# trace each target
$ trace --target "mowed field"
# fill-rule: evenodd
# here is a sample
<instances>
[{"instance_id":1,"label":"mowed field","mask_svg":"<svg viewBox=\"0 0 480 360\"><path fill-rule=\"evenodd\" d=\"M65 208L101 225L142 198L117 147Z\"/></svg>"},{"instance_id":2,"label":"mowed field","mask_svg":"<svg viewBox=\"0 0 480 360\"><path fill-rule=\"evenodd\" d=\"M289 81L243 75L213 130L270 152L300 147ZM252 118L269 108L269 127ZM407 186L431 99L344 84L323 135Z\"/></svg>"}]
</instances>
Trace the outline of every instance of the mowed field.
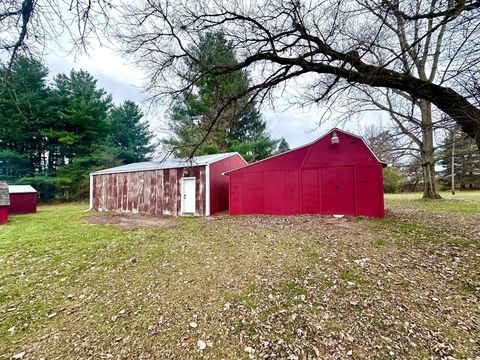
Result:
<instances>
[{"instance_id":1,"label":"mowed field","mask_svg":"<svg viewBox=\"0 0 480 360\"><path fill-rule=\"evenodd\" d=\"M200 358L222 359L243 358L313 359L366 358L479 358L480 348L480 192L442 194L445 198L435 202L418 200L419 194L386 196L387 217L383 219L336 219L318 216L186 218L159 220L159 228L151 218L136 215L130 223L128 218L87 213L85 204L44 206L34 215L12 216L8 225L0 226L0 359L177 359Z\"/></svg>"}]
</instances>

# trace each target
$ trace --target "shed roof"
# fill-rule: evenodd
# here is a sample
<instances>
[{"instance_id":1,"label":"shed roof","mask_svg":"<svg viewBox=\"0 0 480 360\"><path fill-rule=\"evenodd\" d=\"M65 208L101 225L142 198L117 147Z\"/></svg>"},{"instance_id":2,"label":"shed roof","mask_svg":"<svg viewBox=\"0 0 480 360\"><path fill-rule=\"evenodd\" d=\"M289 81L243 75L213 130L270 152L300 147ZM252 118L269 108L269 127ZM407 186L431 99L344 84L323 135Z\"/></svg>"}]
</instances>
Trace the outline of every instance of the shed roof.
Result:
<instances>
[{"instance_id":1,"label":"shed roof","mask_svg":"<svg viewBox=\"0 0 480 360\"><path fill-rule=\"evenodd\" d=\"M8 185L4 182L0 182L0 206L10 206L9 195Z\"/></svg>"},{"instance_id":2,"label":"shed roof","mask_svg":"<svg viewBox=\"0 0 480 360\"><path fill-rule=\"evenodd\" d=\"M115 173L134 172L151 170L155 170L175 168L180 168L194 166L202 166L239 154L236 152L225 153L197 156L190 158L185 158L167 159L157 162L142 162L129 164L97 171L90 175L112 174Z\"/></svg>"},{"instance_id":3,"label":"shed roof","mask_svg":"<svg viewBox=\"0 0 480 360\"><path fill-rule=\"evenodd\" d=\"M37 192L32 186L28 185L8 185L9 193L13 194L20 193L35 193Z\"/></svg>"}]
</instances>

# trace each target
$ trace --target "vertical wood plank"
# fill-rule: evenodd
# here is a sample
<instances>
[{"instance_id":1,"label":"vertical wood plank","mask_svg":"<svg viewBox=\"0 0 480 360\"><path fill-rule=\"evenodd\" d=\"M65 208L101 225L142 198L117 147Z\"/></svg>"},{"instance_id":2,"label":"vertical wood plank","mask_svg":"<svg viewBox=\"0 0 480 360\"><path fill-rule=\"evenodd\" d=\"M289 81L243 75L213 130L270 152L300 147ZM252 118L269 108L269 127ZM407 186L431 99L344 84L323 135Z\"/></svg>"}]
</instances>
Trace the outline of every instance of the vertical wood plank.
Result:
<instances>
[{"instance_id":1,"label":"vertical wood plank","mask_svg":"<svg viewBox=\"0 0 480 360\"><path fill-rule=\"evenodd\" d=\"M156 215L163 215L163 170L157 170L156 173Z\"/></svg>"}]
</instances>

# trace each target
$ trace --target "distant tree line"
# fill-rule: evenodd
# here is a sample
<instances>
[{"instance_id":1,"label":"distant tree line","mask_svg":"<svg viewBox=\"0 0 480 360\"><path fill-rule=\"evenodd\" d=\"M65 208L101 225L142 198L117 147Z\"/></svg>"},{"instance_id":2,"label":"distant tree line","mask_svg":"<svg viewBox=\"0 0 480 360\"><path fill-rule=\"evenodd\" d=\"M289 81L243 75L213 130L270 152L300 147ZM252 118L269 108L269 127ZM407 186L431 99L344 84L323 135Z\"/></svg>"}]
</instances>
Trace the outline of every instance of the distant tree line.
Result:
<instances>
[{"instance_id":1,"label":"distant tree line","mask_svg":"<svg viewBox=\"0 0 480 360\"><path fill-rule=\"evenodd\" d=\"M442 184L450 188L451 186L451 175L453 170L455 187L461 189L467 189L480 188L480 153L474 141L463 133L456 127L445 136L441 149L438 151L439 163L444 169L440 174L439 181ZM453 169L452 166L452 158L453 160Z\"/></svg>"},{"instance_id":2,"label":"distant tree line","mask_svg":"<svg viewBox=\"0 0 480 360\"><path fill-rule=\"evenodd\" d=\"M97 169L135 162L149 159L154 146L152 144L153 137L138 105L131 101L126 101L120 105L115 105L110 94L97 86L97 81L86 71L81 70L55 76L51 82L47 81L48 70L41 62L27 57L17 57L11 65L0 67L0 179L12 184L31 184L35 186L44 200L56 199L73 200L88 196L89 173Z\"/></svg>"},{"instance_id":3,"label":"distant tree line","mask_svg":"<svg viewBox=\"0 0 480 360\"><path fill-rule=\"evenodd\" d=\"M403 137L399 137L395 129L376 126L369 126L363 130L363 135L370 147L378 157L390 165L384 170L384 188L386 193L394 193L404 191L418 191L423 187L424 175L423 177L421 158L415 148L411 148L411 143ZM437 166L437 176L436 181L440 187L446 190L451 189L452 171L456 189L480 189L480 153L474 140L465 135L457 125L453 127L437 134L443 138L435 149L434 155Z\"/></svg>"}]
</instances>

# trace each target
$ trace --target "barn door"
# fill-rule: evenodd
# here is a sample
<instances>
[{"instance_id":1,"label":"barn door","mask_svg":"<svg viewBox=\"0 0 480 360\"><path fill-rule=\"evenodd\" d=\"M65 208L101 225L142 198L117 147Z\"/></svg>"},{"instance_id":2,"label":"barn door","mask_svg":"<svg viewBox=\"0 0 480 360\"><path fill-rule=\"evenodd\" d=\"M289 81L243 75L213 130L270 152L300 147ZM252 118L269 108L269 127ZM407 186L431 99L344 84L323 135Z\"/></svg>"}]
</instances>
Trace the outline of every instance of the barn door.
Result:
<instances>
[{"instance_id":1,"label":"barn door","mask_svg":"<svg viewBox=\"0 0 480 360\"><path fill-rule=\"evenodd\" d=\"M321 183L322 211L323 214L332 214L355 215L354 194L353 167L333 167L322 169Z\"/></svg>"},{"instance_id":2,"label":"barn door","mask_svg":"<svg viewBox=\"0 0 480 360\"><path fill-rule=\"evenodd\" d=\"M374 217L381 217L384 215L383 208L383 190L381 182L381 176L382 168L378 165L374 166L360 166L356 167L356 174L355 178L356 184L355 194L356 198L356 215L360 215Z\"/></svg>"},{"instance_id":3,"label":"barn door","mask_svg":"<svg viewBox=\"0 0 480 360\"><path fill-rule=\"evenodd\" d=\"M195 185L196 181L195 177L190 177L186 178L182 178L182 191L181 195L182 197L181 202L182 210L182 214L195 214L196 209L195 205L196 201L195 190Z\"/></svg>"}]
</instances>

